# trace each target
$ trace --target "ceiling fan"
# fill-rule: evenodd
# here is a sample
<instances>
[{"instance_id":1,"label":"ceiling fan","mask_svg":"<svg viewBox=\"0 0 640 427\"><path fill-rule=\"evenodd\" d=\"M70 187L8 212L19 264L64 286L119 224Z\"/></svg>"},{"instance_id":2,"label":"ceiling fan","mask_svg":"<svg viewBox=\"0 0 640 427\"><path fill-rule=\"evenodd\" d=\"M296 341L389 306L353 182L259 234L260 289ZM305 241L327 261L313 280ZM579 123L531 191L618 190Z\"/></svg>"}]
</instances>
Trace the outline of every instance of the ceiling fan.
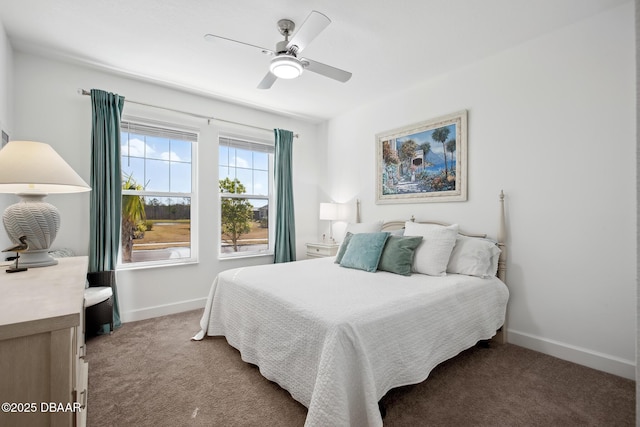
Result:
<instances>
[{"instance_id":1,"label":"ceiling fan","mask_svg":"<svg viewBox=\"0 0 640 427\"><path fill-rule=\"evenodd\" d=\"M221 39L245 45L259 49L265 54L273 56L270 62L269 71L258 85L258 89L269 89L278 78L291 79L300 76L305 69L341 82L346 82L351 78L352 73L306 58L298 57L305 47L312 41L331 23L330 19L320 12L312 11L291 39L289 39L295 29L295 23L288 19L280 19L277 24L279 31L285 39L277 43L275 50L269 49L243 42L212 34L207 34L203 37L209 41Z\"/></svg>"}]
</instances>

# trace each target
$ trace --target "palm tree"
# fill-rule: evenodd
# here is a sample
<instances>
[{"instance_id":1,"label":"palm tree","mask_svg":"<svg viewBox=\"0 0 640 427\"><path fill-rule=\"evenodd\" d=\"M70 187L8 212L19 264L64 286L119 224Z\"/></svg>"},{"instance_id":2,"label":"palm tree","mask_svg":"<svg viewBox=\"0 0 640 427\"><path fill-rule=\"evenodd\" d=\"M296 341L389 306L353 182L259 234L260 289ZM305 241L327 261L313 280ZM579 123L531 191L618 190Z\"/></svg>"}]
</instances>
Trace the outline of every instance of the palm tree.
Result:
<instances>
[{"instance_id":1,"label":"palm tree","mask_svg":"<svg viewBox=\"0 0 640 427\"><path fill-rule=\"evenodd\" d=\"M446 149L450 154L451 161L450 162L451 167L452 171L454 169L453 164L453 154L456 150L456 142L455 138L451 138L446 144Z\"/></svg>"},{"instance_id":2,"label":"palm tree","mask_svg":"<svg viewBox=\"0 0 640 427\"><path fill-rule=\"evenodd\" d=\"M143 196L123 194L122 199L122 219L121 234L122 256L123 262L131 262L133 246L133 240L137 225L141 221L145 221L146 217L144 200ZM122 186L122 190L143 190L143 186L136 183L132 176L133 175L125 176Z\"/></svg>"},{"instance_id":3,"label":"palm tree","mask_svg":"<svg viewBox=\"0 0 640 427\"><path fill-rule=\"evenodd\" d=\"M434 130L431 136L434 141L442 143L443 147L444 162L445 168L445 176L448 176L448 168L446 158L446 149L445 144L447 140L448 136L450 132L450 129L446 127L442 127Z\"/></svg>"}]
</instances>

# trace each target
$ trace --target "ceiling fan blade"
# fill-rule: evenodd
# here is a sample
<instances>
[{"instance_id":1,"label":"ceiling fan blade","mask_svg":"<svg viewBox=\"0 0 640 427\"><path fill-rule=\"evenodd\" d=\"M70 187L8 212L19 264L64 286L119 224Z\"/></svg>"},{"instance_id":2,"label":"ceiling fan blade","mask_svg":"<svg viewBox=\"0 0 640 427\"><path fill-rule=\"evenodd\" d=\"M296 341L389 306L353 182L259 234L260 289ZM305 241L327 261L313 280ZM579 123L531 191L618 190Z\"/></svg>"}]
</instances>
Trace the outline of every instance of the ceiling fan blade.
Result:
<instances>
[{"instance_id":1,"label":"ceiling fan blade","mask_svg":"<svg viewBox=\"0 0 640 427\"><path fill-rule=\"evenodd\" d=\"M321 13L313 10L308 16L290 41L287 45L288 50L294 46L297 46L296 53L300 52L324 30L331 22L331 21L328 17Z\"/></svg>"},{"instance_id":2,"label":"ceiling fan blade","mask_svg":"<svg viewBox=\"0 0 640 427\"><path fill-rule=\"evenodd\" d=\"M240 44L259 49L264 53L274 55L275 53L273 50L247 43L232 39L212 34L205 34L204 38L208 41L212 42L216 40L216 39L220 39Z\"/></svg>"},{"instance_id":3,"label":"ceiling fan blade","mask_svg":"<svg viewBox=\"0 0 640 427\"><path fill-rule=\"evenodd\" d=\"M275 75L270 72L268 72L263 79L256 88L260 89L269 89L277 79Z\"/></svg>"},{"instance_id":4,"label":"ceiling fan blade","mask_svg":"<svg viewBox=\"0 0 640 427\"><path fill-rule=\"evenodd\" d=\"M301 61L305 69L339 81L344 83L348 81L352 77L352 73L315 61L305 58L301 58L300 62Z\"/></svg>"}]
</instances>

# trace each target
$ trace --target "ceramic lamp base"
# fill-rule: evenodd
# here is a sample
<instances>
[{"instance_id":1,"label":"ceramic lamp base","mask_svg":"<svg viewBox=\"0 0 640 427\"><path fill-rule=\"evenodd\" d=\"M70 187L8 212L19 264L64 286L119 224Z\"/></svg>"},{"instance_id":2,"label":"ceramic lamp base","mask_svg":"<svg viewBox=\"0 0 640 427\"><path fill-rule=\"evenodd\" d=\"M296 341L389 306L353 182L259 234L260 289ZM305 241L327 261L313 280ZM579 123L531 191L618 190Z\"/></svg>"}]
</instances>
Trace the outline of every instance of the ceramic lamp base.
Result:
<instances>
[{"instance_id":1,"label":"ceramic lamp base","mask_svg":"<svg viewBox=\"0 0 640 427\"><path fill-rule=\"evenodd\" d=\"M21 201L10 206L4 211L3 222L6 232L13 243L18 243L21 236L27 236L28 250L21 253L20 264L26 267L43 267L57 264L57 260L49 255L49 249L56 237L60 224L60 216L58 210L52 205L43 201L45 194L36 194L20 193Z\"/></svg>"},{"instance_id":2,"label":"ceramic lamp base","mask_svg":"<svg viewBox=\"0 0 640 427\"><path fill-rule=\"evenodd\" d=\"M22 267L44 267L58 264L58 260L54 258L48 253L48 248L43 250L29 251L22 252L20 255L19 266Z\"/></svg>"}]
</instances>

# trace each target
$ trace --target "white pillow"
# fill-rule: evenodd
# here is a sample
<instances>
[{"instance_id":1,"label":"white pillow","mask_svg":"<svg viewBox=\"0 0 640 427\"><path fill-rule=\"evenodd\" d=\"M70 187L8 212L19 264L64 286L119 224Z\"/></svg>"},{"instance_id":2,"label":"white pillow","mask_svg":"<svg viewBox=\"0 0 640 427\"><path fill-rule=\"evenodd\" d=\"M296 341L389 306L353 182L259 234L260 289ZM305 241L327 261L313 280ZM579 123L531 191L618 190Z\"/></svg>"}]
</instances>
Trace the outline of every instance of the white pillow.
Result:
<instances>
[{"instance_id":1,"label":"white pillow","mask_svg":"<svg viewBox=\"0 0 640 427\"><path fill-rule=\"evenodd\" d=\"M382 220L373 222L365 223L348 223L345 233L350 232L353 234L364 233L369 233L380 232L382 228L383 222Z\"/></svg>"},{"instance_id":2,"label":"white pillow","mask_svg":"<svg viewBox=\"0 0 640 427\"><path fill-rule=\"evenodd\" d=\"M409 221L405 223L404 236L422 236L423 240L417 248L415 252L412 270L413 272L435 276L442 276L446 275L446 270L452 250L455 244L458 231L458 225L443 226L434 224L421 224Z\"/></svg>"},{"instance_id":3,"label":"white pillow","mask_svg":"<svg viewBox=\"0 0 640 427\"><path fill-rule=\"evenodd\" d=\"M447 272L475 276L485 278L496 276L499 256L501 251L493 240L481 238L476 238L458 235L448 263Z\"/></svg>"}]
</instances>

